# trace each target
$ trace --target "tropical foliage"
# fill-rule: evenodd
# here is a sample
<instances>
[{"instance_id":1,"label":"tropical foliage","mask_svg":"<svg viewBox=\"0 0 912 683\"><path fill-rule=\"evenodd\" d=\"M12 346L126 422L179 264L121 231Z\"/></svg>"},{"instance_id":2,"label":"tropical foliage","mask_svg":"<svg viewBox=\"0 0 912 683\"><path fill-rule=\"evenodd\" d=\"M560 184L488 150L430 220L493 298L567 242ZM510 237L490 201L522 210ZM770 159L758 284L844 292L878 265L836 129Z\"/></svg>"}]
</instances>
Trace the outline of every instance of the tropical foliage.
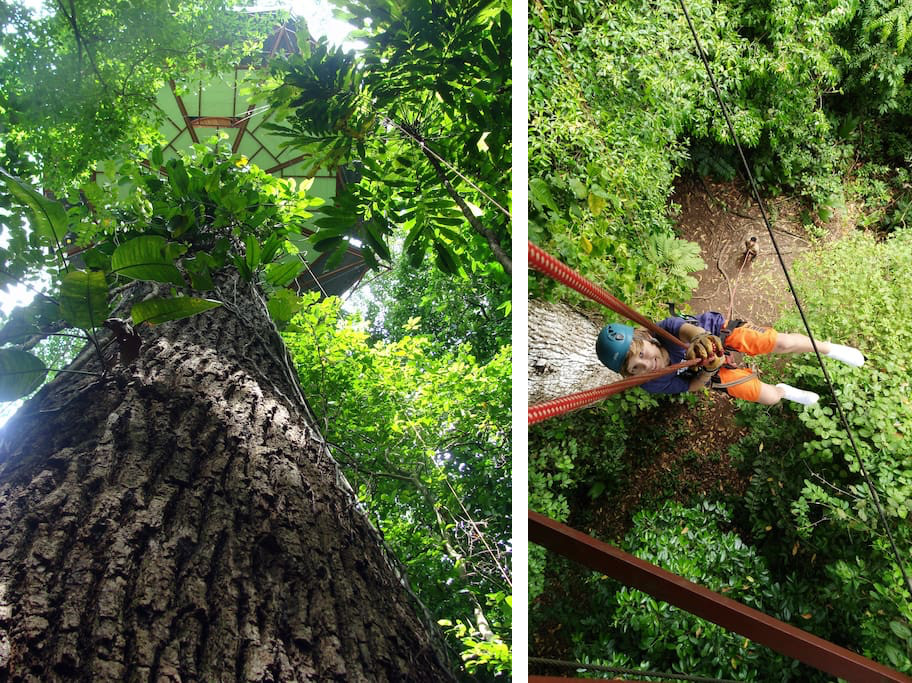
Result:
<instances>
[{"instance_id":1,"label":"tropical foliage","mask_svg":"<svg viewBox=\"0 0 912 683\"><path fill-rule=\"evenodd\" d=\"M271 101L293 115L290 143L314 153L314 169L344 166L349 188L327 206L307 193L308 185L267 175L216 137L166 161L151 105L159 87L193 67L215 71L260 47L265 19L227 11L225 3L117 4L103 7L72 1L39 20L17 5L4 5L0 74L6 87L0 101L0 219L5 242L0 251L0 285L25 284L38 294L32 304L13 311L0 332L0 400L26 397L56 372L82 371L68 363L82 345L81 357L99 352L101 330L109 330L125 364L141 351L143 328L234 304L213 294L227 268L256 285L274 322L285 338L322 429L387 543L405 564L414 589L463 657L466 670L482 681L510 671L510 476L509 215L510 165L510 14L498 3L437 5L346 5L367 47L360 53L343 53L298 31L303 55L275 68L278 79L264 85L264 92L295 72ZM373 297L374 334L339 310L341 302L300 293L296 280L315 256L360 239L367 261L378 270L393 269L388 292L400 292L415 275L409 293L394 309L382 287ZM150 293L123 317L110 317L124 288L140 280ZM318 77L334 71L339 97L308 90L314 64ZM326 135L329 148L302 139L313 133ZM105 39L113 35L136 35L136 42ZM486 316L488 326L470 321L477 314ZM401 64L398 70L378 66L390 60Z\"/></svg>"},{"instance_id":2,"label":"tropical foliage","mask_svg":"<svg viewBox=\"0 0 912 683\"><path fill-rule=\"evenodd\" d=\"M167 179L141 165L126 163L117 170L117 183L103 180L82 186L81 191L93 204L75 204L69 211L60 203L46 198L26 184L4 172L2 176L13 200L29 207L32 231L26 232L21 211L4 218L4 230L22 247L9 252L2 269L8 282L27 281L30 270L40 265L53 284L27 307L16 311L1 333L7 348L0 349L6 372L0 376L0 389L6 401L27 395L43 382L48 368L28 350L42 338L72 327L98 348L97 332L103 328L113 329L124 361L129 362L139 354L141 339L138 328L198 314L223 303L205 297L214 288L213 275L230 264L248 281L257 278L268 292L287 286L305 267L298 244L306 250L300 230L314 201L288 183L247 166L244 159L222 146L198 146L190 157L167 161ZM151 282L164 295L148 298L132 306L129 321L109 317L114 289L135 280ZM286 311L276 304L269 309L281 325ZM151 166L162 166L161 148L152 150ZM65 250L66 241L75 246Z\"/></svg>"},{"instance_id":3,"label":"tropical foliage","mask_svg":"<svg viewBox=\"0 0 912 683\"><path fill-rule=\"evenodd\" d=\"M162 114L154 108L156 92L170 80L201 69L212 74L232 66L240 56L258 50L276 17L228 10L250 4L231 0L206 0L196 3L137 3L122 1L100 3L89 0L74 0L66 3L53 3L40 19L17 2L4 3L0 15L5 30L0 34L0 82L5 83L0 98L1 167L27 177L34 168L40 173L43 189L58 192L75 178L84 178L97 162L135 153L141 145L159 141L158 124Z\"/></svg>"},{"instance_id":4,"label":"tropical foliage","mask_svg":"<svg viewBox=\"0 0 912 683\"><path fill-rule=\"evenodd\" d=\"M463 344L468 344L479 363L486 363L511 341L511 320L497 304L510 294L504 284L493 279L470 274L452 276L442 272L431 262L427 260L415 268L405 258L399 258L390 271L375 278L370 283L371 299L365 303L367 319L371 321L371 335L378 339L397 341L406 335L420 334L429 336L435 342L428 350L434 354L446 353Z\"/></svg>"},{"instance_id":5,"label":"tropical foliage","mask_svg":"<svg viewBox=\"0 0 912 683\"><path fill-rule=\"evenodd\" d=\"M852 235L798 261L795 278L815 337L857 345L869 358L863 371L826 361L906 572L910 547L908 433L912 427L906 358L912 317L903 289L909 270L909 85L909 3L790 0L775 3L694 1L686 3L753 173L767 194L787 193L803 203L806 226L818 238L831 213L851 201L859 226L877 233ZM539 0L530 5L530 238L646 315L665 316L664 302L691 298L690 273L702 267L692 246L673 238L675 179L685 175L735 179L741 165L678 2L555 3ZM700 494L686 491L674 469L660 476L665 491L644 493L628 518L612 521L613 540L630 551L904 672L912 671L910 592L883 522L814 357L775 366L777 379L820 392L822 402L809 410L741 404L737 416L750 431L731 451L748 482L744 496L723 490ZM530 565L532 649L550 646L581 661L747 680L823 680L822 674L800 668L641 595L533 549ZM684 450L695 435L663 416L680 406L635 391L594 408L537 425L529 431L530 507L583 529L604 524L604 497L622 498L664 449ZM536 295L570 299L574 296L535 276L529 285ZM801 331L800 317L789 312L776 327ZM575 606L581 592L594 600L582 611Z\"/></svg>"},{"instance_id":6,"label":"tropical foliage","mask_svg":"<svg viewBox=\"0 0 912 683\"><path fill-rule=\"evenodd\" d=\"M508 3L484 0L398 4L351 1L341 2L342 16L358 28L355 34L367 45L356 57L319 40L311 44L299 37L303 54L273 65L273 71L282 84L269 95L269 102L292 114L287 125L277 127L296 148L314 153L328 169L344 164L355 173L355 180L322 211L314 244L320 251L340 251L345 237L359 239L369 261L390 262L392 240L398 229L404 237L403 252L416 267L430 250L439 269L452 274L463 271L506 284L510 277L511 59L511 17Z\"/></svg>"},{"instance_id":7,"label":"tropical foliage","mask_svg":"<svg viewBox=\"0 0 912 683\"><path fill-rule=\"evenodd\" d=\"M598 575L585 577L594 612L604 617L587 620L579 656L585 663L688 673L702 672L711 676L740 680L812 680L815 672L737 634ZM723 504L705 502L686 508L678 503L667 503L656 510L638 512L625 539L625 547L636 556L778 619L792 619L806 628L814 619L814 601L803 585L788 574L780 581L774 577L761 554L730 530L732 512ZM598 627L605 619L611 620L611 630Z\"/></svg>"},{"instance_id":8,"label":"tropical foliage","mask_svg":"<svg viewBox=\"0 0 912 683\"><path fill-rule=\"evenodd\" d=\"M511 353L508 344L484 365L477 362L467 345L440 348L430 337L407 333L396 341L372 343L359 318L340 318L340 300L330 298L319 303L315 294L302 300L304 306L285 335L303 385L311 388L310 401L323 433L353 486L397 556L403 558L417 594L463 643L464 657L470 670L488 665L491 672L508 670L511 614L510 537L511 440L509 436Z\"/></svg>"}]
</instances>

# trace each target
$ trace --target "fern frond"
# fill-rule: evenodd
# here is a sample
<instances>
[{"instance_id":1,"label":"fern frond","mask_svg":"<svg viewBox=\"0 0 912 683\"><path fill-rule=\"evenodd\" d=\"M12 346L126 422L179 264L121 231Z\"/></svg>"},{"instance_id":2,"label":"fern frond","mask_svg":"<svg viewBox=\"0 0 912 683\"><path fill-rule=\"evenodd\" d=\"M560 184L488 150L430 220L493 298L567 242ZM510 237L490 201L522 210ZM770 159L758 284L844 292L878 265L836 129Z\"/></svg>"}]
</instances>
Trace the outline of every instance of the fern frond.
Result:
<instances>
[{"instance_id":1,"label":"fern frond","mask_svg":"<svg viewBox=\"0 0 912 683\"><path fill-rule=\"evenodd\" d=\"M706 266L700 255L700 248L698 244L663 234L658 235L651 235L644 245L644 254L649 261L672 276L678 278L685 278L689 273L703 270Z\"/></svg>"},{"instance_id":2,"label":"fern frond","mask_svg":"<svg viewBox=\"0 0 912 683\"><path fill-rule=\"evenodd\" d=\"M895 37L895 44L898 51L902 52L906 44L912 36L912 0L905 0L883 13L872 13L872 6L878 3L872 3L868 6L863 25L863 29L867 35L879 30L881 42L887 42L891 36Z\"/></svg>"}]
</instances>

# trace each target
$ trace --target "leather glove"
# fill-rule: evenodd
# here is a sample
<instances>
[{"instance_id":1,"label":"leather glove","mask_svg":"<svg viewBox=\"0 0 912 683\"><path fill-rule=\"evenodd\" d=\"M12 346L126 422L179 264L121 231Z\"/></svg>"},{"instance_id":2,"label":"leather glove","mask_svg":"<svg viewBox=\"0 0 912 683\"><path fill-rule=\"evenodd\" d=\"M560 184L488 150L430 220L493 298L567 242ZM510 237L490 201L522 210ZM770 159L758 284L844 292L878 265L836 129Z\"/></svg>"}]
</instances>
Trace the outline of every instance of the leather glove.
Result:
<instances>
[{"instance_id":1,"label":"leather glove","mask_svg":"<svg viewBox=\"0 0 912 683\"><path fill-rule=\"evenodd\" d=\"M703 332L695 337L692 341L686 352L685 357L688 361L696 357L707 361L702 365L703 369L709 372L714 372L720 368L724 362L724 349L721 341L718 337L707 332Z\"/></svg>"}]
</instances>

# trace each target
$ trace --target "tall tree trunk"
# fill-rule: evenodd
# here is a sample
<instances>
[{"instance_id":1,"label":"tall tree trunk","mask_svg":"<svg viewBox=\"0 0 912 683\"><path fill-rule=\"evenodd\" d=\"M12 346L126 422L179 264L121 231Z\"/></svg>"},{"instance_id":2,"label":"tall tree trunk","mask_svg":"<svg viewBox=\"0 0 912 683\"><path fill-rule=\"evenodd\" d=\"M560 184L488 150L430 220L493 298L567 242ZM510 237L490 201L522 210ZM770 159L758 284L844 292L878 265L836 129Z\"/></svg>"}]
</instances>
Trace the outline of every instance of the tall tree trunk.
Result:
<instances>
[{"instance_id":1,"label":"tall tree trunk","mask_svg":"<svg viewBox=\"0 0 912 683\"><path fill-rule=\"evenodd\" d=\"M60 376L21 409L0 435L0 681L452 681L432 629L419 615L395 566L333 461L303 401L283 345L255 288L229 277L216 294L225 306L191 318L141 330L144 342L139 360L128 367L117 367L103 380L77 375ZM99 368L91 356L82 369Z\"/></svg>"},{"instance_id":2,"label":"tall tree trunk","mask_svg":"<svg viewBox=\"0 0 912 683\"><path fill-rule=\"evenodd\" d=\"M592 317L564 304L530 300L528 310L528 400L530 405L608 384L621 379L620 375L601 364L595 352L595 342L602 325Z\"/></svg>"}]
</instances>

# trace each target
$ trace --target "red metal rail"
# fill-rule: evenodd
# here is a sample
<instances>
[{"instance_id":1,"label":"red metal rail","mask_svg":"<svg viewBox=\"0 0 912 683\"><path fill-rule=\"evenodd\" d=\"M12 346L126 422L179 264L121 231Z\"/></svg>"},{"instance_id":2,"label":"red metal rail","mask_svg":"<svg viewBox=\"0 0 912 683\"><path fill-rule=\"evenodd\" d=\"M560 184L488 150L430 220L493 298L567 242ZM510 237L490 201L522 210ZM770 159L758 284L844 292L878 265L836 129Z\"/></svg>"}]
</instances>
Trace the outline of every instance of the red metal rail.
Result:
<instances>
[{"instance_id":1,"label":"red metal rail","mask_svg":"<svg viewBox=\"0 0 912 683\"><path fill-rule=\"evenodd\" d=\"M896 671L714 592L590 537L565 525L529 510L529 540L589 568L607 575L630 587L635 588L768 647L780 653L850 682L869 683L912 683L912 679Z\"/></svg>"}]
</instances>

